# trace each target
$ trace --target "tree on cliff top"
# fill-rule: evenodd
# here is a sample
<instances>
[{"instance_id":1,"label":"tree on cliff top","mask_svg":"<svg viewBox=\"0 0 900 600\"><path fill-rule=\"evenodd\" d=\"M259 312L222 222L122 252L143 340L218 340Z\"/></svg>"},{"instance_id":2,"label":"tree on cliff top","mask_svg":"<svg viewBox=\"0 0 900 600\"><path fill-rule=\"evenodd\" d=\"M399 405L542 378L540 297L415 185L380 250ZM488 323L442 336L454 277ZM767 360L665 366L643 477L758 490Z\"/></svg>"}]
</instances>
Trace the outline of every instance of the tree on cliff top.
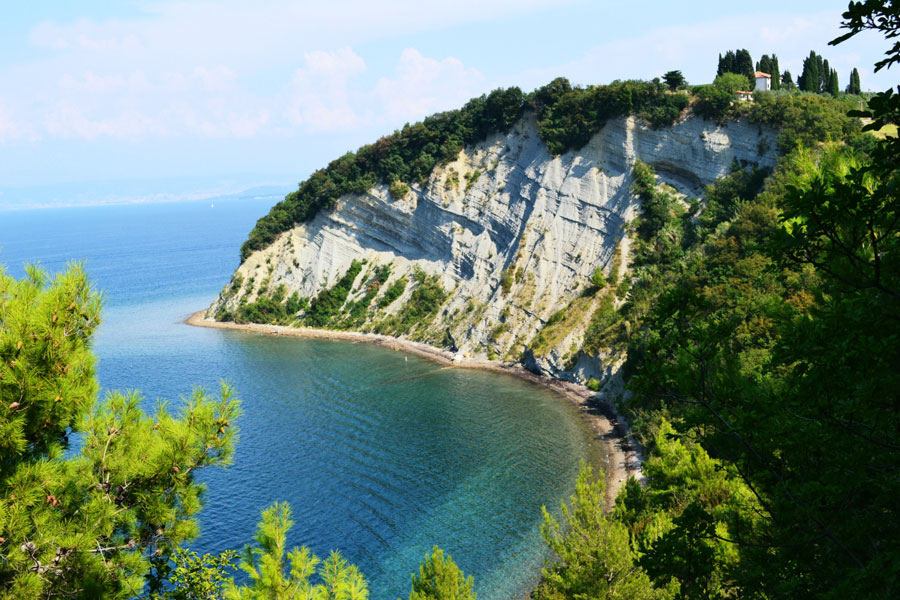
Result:
<instances>
[{"instance_id":1,"label":"tree on cliff top","mask_svg":"<svg viewBox=\"0 0 900 600\"><path fill-rule=\"evenodd\" d=\"M683 87L686 83L684 76L680 70L673 70L664 74L663 80L669 88L669 89L673 91Z\"/></svg>"}]
</instances>

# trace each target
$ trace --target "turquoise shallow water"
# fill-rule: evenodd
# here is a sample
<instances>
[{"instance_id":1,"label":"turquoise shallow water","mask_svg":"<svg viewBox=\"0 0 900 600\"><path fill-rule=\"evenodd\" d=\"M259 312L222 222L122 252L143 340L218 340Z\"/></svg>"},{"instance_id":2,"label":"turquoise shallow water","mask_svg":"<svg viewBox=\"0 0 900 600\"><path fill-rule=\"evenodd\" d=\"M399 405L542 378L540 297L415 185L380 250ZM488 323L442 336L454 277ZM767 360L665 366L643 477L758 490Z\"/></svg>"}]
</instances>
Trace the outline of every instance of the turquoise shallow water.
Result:
<instances>
[{"instance_id":1,"label":"turquoise shallow water","mask_svg":"<svg viewBox=\"0 0 900 600\"><path fill-rule=\"evenodd\" d=\"M445 368L424 359L365 344L297 339L184 326L185 316L208 305L237 265L237 249L256 218L267 210L271 199L208 203L89 208L0 213L0 263L20 277L24 260L37 260L51 271L62 269L69 258L85 258L91 277L106 294L105 318L95 341L101 385L108 389L140 389L149 402L166 398L175 405L198 384L214 392L222 378L228 380L242 397L244 413L234 464L227 469L203 472L208 491L201 517L202 534L193 547L207 552L236 548L251 540L260 511L279 499L292 503L295 523L289 544L306 545L321 556L336 547L368 577L373 600L386 600L408 596L410 575L434 543L444 548L475 581L479 599L524 598L545 556L538 530L541 504L555 507L572 489L580 458L588 458L590 435L574 408L544 390L502 374Z\"/></svg>"}]
</instances>

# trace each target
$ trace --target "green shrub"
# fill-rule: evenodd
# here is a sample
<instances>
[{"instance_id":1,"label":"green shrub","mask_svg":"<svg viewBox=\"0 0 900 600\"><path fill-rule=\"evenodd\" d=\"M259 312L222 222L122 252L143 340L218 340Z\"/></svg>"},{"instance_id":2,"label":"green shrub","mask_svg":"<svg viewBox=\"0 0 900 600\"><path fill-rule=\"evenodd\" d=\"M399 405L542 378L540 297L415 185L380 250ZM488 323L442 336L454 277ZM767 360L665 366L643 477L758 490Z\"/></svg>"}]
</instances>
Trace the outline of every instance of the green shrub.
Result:
<instances>
[{"instance_id":1,"label":"green shrub","mask_svg":"<svg viewBox=\"0 0 900 600\"><path fill-rule=\"evenodd\" d=\"M756 94L756 101L749 106L743 107L750 122L768 124L778 128L777 148L783 155L799 146L812 149L826 141L844 141L854 145L859 141L869 137L862 132L860 119L847 116L848 111L857 108L856 99L839 100L815 94L772 92Z\"/></svg>"},{"instance_id":2,"label":"green shrub","mask_svg":"<svg viewBox=\"0 0 900 600\"><path fill-rule=\"evenodd\" d=\"M509 293L515 279L517 269L516 265L512 265L506 269L502 272L500 281L501 287L504 293L505 294Z\"/></svg>"},{"instance_id":3,"label":"green shrub","mask_svg":"<svg viewBox=\"0 0 900 600\"><path fill-rule=\"evenodd\" d=\"M655 172L652 167L641 161L635 161L633 166L634 182L631 189L641 200L641 215L637 222L637 231L643 240L648 240L654 237L676 216L684 212L671 193L656 188Z\"/></svg>"},{"instance_id":4,"label":"green shrub","mask_svg":"<svg viewBox=\"0 0 900 600\"><path fill-rule=\"evenodd\" d=\"M304 318L304 323L309 326L316 327L326 327L332 319L339 314L340 310L348 296L354 281L362 269L362 263L354 259L345 274L333 287L321 291L312 301Z\"/></svg>"},{"instance_id":5,"label":"green shrub","mask_svg":"<svg viewBox=\"0 0 900 600\"><path fill-rule=\"evenodd\" d=\"M299 312L307 309L309 305L309 299L304 297L300 299L299 294L296 290L288 299L286 303L286 312L291 316L295 315Z\"/></svg>"},{"instance_id":6,"label":"green shrub","mask_svg":"<svg viewBox=\"0 0 900 600\"><path fill-rule=\"evenodd\" d=\"M654 82L632 81L618 81L605 85L573 88L565 78L558 78L530 95L530 99L537 112L539 135L553 155L561 154L569 150L582 148L605 124L609 119L634 114L646 120L654 127L658 127L672 124L689 102L689 98L683 94L670 94L664 85Z\"/></svg>"},{"instance_id":7,"label":"green shrub","mask_svg":"<svg viewBox=\"0 0 900 600\"><path fill-rule=\"evenodd\" d=\"M508 322L503 322L499 324L490 332L489 337L491 340L496 342L500 336L509 331L510 326Z\"/></svg>"},{"instance_id":8,"label":"green shrub","mask_svg":"<svg viewBox=\"0 0 900 600\"><path fill-rule=\"evenodd\" d=\"M442 288L438 275L427 276L422 270L417 270L413 277L417 284L411 293L408 301L401 312L388 318L379 329L383 333L400 334L409 332L415 328L424 328L433 318L448 296L447 291Z\"/></svg>"},{"instance_id":9,"label":"green shrub","mask_svg":"<svg viewBox=\"0 0 900 600\"><path fill-rule=\"evenodd\" d=\"M741 203L749 201L757 195L762 188L763 183L771 170L754 167L743 169L736 164L732 166L732 172L725 176L718 179L712 184L706 187L704 194L705 205L697 220L706 230L711 231L721 223L732 219L736 213Z\"/></svg>"},{"instance_id":10,"label":"green shrub","mask_svg":"<svg viewBox=\"0 0 900 600\"><path fill-rule=\"evenodd\" d=\"M597 354L604 346L610 345L606 335L610 328L615 325L620 321L620 316L614 307L613 294L607 291L600 300L599 304L592 314L589 324L585 332L582 346L582 350L587 353L593 355Z\"/></svg>"},{"instance_id":11,"label":"green shrub","mask_svg":"<svg viewBox=\"0 0 900 600\"><path fill-rule=\"evenodd\" d=\"M477 169L469 173L464 176L466 181L465 192L467 194L480 177L482 173L479 169Z\"/></svg>"},{"instance_id":12,"label":"green shrub","mask_svg":"<svg viewBox=\"0 0 900 600\"><path fill-rule=\"evenodd\" d=\"M459 182L459 178L458 173L455 169L450 169L447 176L445 180L444 187L448 190L452 189L458 191Z\"/></svg>"},{"instance_id":13,"label":"green shrub","mask_svg":"<svg viewBox=\"0 0 900 600\"><path fill-rule=\"evenodd\" d=\"M595 269L591 277L591 283L594 288L599 289L606 287L607 283L606 279L603 273L602 267L597 266Z\"/></svg>"},{"instance_id":14,"label":"green shrub","mask_svg":"<svg viewBox=\"0 0 900 600\"><path fill-rule=\"evenodd\" d=\"M385 291L383 295L379 300L378 304L379 308L385 308L395 301L396 299L402 295L406 288L408 281L405 277L400 277L393 282Z\"/></svg>"},{"instance_id":15,"label":"green shrub","mask_svg":"<svg viewBox=\"0 0 900 600\"><path fill-rule=\"evenodd\" d=\"M705 118L721 123L725 120L729 113L734 99L734 94L724 89L711 85L694 87L694 92L697 98L693 108L695 113Z\"/></svg>"},{"instance_id":16,"label":"green shrub","mask_svg":"<svg viewBox=\"0 0 900 600\"><path fill-rule=\"evenodd\" d=\"M389 189L390 196L395 200L400 200L406 197L410 193L410 188L405 184L399 180L395 180L390 184Z\"/></svg>"}]
</instances>

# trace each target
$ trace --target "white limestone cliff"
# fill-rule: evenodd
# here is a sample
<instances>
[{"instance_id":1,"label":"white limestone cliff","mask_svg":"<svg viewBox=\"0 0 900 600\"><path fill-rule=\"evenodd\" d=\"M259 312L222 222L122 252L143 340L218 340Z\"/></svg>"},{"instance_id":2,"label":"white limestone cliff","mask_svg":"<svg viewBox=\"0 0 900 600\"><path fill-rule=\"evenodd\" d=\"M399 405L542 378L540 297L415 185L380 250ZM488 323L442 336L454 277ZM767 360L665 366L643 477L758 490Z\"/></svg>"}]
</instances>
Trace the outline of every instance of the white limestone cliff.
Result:
<instances>
[{"instance_id":1,"label":"white limestone cliff","mask_svg":"<svg viewBox=\"0 0 900 600\"><path fill-rule=\"evenodd\" d=\"M539 138L534 119L526 117L506 135L497 135L460 153L453 163L437 167L424 187L412 184L406 197L394 200L382 184L364 194L342 196L333 210L321 211L312 221L282 233L270 247L251 254L237 271L242 287L228 285L207 312L210 316L256 299L260 283L267 280L269 291L284 283L287 293L311 298L343 277L354 259L366 261L347 302L363 297L377 265L392 264L390 279L380 283L379 297L395 279L405 276L411 281L403 295L383 310L372 310L361 330L376 328L385 315L403 311L415 285L411 275L417 269L437 276L450 295L432 322L408 335L440 345L448 328L465 355L525 361L531 369L566 379L610 381L622 358L613 355L587 356L575 354L596 300L581 296L597 266L608 274L614 266L624 272L628 261L626 225L639 211L639 200L631 193L632 165L637 158L655 168L658 180L688 197L701 197L705 186L726 173L734 161L774 167L775 130L741 121L719 125L690 115L669 128L653 129L632 117L609 121L584 148L553 158ZM574 324L543 343L540 351L533 351L533 340L553 314L565 309Z\"/></svg>"}]
</instances>

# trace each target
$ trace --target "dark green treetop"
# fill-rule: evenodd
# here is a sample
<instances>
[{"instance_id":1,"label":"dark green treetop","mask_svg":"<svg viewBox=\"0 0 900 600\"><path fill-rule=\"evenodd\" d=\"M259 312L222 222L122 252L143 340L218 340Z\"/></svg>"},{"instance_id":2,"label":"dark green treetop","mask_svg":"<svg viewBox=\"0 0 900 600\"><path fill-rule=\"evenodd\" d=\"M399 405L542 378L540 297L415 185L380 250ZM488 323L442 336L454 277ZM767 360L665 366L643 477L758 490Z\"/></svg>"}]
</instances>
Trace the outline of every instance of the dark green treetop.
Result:
<instances>
[{"instance_id":1,"label":"dark green treetop","mask_svg":"<svg viewBox=\"0 0 900 600\"><path fill-rule=\"evenodd\" d=\"M680 70L674 70L664 73L663 80L669 88L669 89L673 91L683 87L686 83L684 76Z\"/></svg>"}]
</instances>

